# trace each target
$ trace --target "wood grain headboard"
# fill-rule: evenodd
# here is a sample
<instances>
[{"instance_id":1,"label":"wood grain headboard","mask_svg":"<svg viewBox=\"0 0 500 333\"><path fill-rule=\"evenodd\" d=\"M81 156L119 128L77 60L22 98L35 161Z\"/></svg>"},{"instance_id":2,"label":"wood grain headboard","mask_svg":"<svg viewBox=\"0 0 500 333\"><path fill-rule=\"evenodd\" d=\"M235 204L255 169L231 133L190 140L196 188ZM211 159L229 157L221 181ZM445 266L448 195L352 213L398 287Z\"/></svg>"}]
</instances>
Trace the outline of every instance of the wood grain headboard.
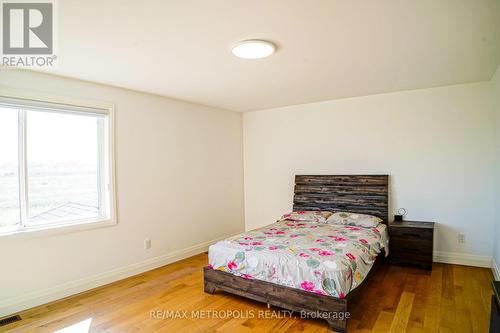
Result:
<instances>
[{"instance_id":1,"label":"wood grain headboard","mask_svg":"<svg viewBox=\"0 0 500 333\"><path fill-rule=\"evenodd\" d=\"M384 224L388 222L388 175L295 175L295 183L293 207L293 211L308 210L320 210L336 212L343 211L374 215L384 220Z\"/></svg>"}]
</instances>

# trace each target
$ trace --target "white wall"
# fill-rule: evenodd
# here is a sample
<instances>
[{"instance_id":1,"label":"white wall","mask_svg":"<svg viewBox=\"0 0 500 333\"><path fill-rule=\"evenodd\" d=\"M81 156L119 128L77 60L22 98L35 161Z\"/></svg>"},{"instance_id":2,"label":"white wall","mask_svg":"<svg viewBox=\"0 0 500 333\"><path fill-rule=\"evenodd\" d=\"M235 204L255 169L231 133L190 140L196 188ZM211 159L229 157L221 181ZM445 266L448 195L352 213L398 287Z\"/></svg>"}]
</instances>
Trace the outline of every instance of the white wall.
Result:
<instances>
[{"instance_id":1,"label":"white wall","mask_svg":"<svg viewBox=\"0 0 500 333\"><path fill-rule=\"evenodd\" d=\"M500 271L498 266L500 263L500 65L496 71L496 72L491 81L492 83L493 109L494 107L496 135L495 138L495 224L494 243L493 256L494 260L493 265L493 269L495 273L495 277L498 281L500 278Z\"/></svg>"},{"instance_id":2,"label":"white wall","mask_svg":"<svg viewBox=\"0 0 500 333\"><path fill-rule=\"evenodd\" d=\"M292 208L294 174L390 174L390 215L400 207L408 209L408 219L437 221L438 225L435 240L435 253L437 260L485 265L489 265L493 247L494 191L493 179L494 173L494 129L491 92L491 84L486 82L368 96L293 106L244 114L244 141L245 215L246 229L252 229L269 223ZM459 244L456 237L459 232L466 233L466 244Z\"/></svg>"},{"instance_id":3,"label":"white wall","mask_svg":"<svg viewBox=\"0 0 500 333\"><path fill-rule=\"evenodd\" d=\"M55 298L146 269L204 250L211 241L240 232L244 229L243 196L242 114L111 87L37 73L2 69L0 73L0 87L5 87L115 103L116 110L116 173L118 225L111 227L51 236L28 238L0 238L1 271L0 276L0 315ZM143 241L147 236L152 240L152 249L143 250Z\"/></svg>"}]
</instances>

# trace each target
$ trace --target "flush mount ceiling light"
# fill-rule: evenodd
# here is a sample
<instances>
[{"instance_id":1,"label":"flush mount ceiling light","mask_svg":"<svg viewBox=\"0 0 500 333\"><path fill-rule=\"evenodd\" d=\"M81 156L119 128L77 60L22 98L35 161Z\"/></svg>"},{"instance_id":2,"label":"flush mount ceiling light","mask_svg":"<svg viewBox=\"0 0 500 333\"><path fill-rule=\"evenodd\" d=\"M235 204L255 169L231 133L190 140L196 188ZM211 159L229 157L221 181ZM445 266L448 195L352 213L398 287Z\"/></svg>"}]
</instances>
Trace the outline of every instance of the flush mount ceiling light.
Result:
<instances>
[{"instance_id":1,"label":"flush mount ceiling light","mask_svg":"<svg viewBox=\"0 0 500 333\"><path fill-rule=\"evenodd\" d=\"M273 54L276 50L276 46L272 43L268 41L262 40L247 40L237 43L232 49L232 54L240 58L247 59L258 59L267 57Z\"/></svg>"}]
</instances>

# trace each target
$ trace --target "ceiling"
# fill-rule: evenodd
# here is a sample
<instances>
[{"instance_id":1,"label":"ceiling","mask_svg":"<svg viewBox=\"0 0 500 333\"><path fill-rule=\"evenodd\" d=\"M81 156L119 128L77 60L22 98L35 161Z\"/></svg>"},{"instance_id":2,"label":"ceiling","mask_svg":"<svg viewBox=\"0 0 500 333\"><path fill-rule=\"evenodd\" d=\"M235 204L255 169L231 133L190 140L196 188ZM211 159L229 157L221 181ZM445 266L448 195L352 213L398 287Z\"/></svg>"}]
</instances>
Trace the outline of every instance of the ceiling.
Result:
<instances>
[{"instance_id":1,"label":"ceiling","mask_svg":"<svg viewBox=\"0 0 500 333\"><path fill-rule=\"evenodd\" d=\"M58 0L59 68L51 71L61 75L157 94L238 111L257 110L309 102L477 81L489 80L500 62L500 0L426 0L412 1L390 0L367 1L359 0L221 0L202 1L190 0L151 1L87 0ZM278 45L277 53L266 59L246 60L233 57L230 46L243 39L269 39Z\"/></svg>"}]
</instances>

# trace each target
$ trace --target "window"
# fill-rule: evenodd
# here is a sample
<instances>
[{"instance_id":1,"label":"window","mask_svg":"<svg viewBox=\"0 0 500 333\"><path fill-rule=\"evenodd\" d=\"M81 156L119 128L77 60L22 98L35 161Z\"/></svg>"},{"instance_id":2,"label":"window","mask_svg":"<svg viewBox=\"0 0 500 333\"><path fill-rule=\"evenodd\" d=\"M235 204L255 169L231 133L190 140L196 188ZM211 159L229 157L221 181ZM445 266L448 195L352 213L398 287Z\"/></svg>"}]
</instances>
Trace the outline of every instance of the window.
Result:
<instances>
[{"instance_id":1,"label":"window","mask_svg":"<svg viewBox=\"0 0 500 333\"><path fill-rule=\"evenodd\" d=\"M20 99L4 98L0 97L0 235L94 222L114 221L114 212L112 174L112 145L110 123L111 110L104 108L93 108Z\"/></svg>"}]
</instances>

